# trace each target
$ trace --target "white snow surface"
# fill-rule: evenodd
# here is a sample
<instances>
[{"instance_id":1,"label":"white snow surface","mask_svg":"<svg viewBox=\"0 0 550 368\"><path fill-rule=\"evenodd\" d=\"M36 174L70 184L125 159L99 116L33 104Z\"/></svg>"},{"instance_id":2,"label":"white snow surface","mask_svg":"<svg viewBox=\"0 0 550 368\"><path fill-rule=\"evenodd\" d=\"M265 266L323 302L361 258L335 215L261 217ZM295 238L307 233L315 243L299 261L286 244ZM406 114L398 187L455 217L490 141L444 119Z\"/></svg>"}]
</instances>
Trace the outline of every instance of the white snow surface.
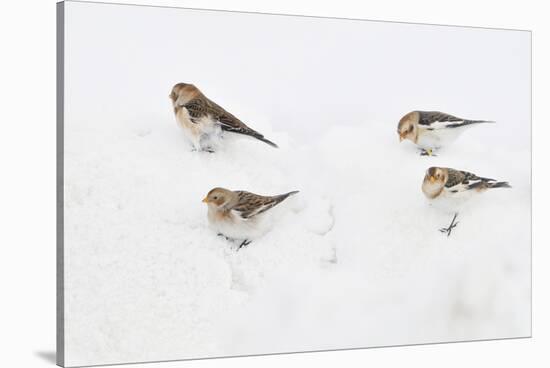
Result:
<instances>
[{"instance_id":1,"label":"white snow surface","mask_svg":"<svg viewBox=\"0 0 550 368\"><path fill-rule=\"evenodd\" d=\"M67 76L65 118L65 322L67 365L116 363L530 336L530 307L531 208L528 37L524 33L439 27L419 26L218 13L180 11L69 3ZM257 140L226 135L224 147L213 154L191 151L173 115L168 94L174 82L194 82L204 93L281 146L276 150ZM270 195L300 190L273 210L273 230L240 251L208 227L203 196L216 185ZM437 230L450 223L452 216L428 204L419 188L428 166L447 166L510 182L512 189L495 189L473 199L459 213L459 224L448 239ZM399 143L396 128L400 116L414 109L439 109L468 118L490 119L498 122L470 129L437 157L420 157L412 143ZM249 55L256 67L234 66L250 62L241 56L188 61L172 35L182 17L188 23L214 20L239 23L239 27L227 27L217 45L244 40L257 48L273 38L264 51ZM478 61L445 59L446 67L429 64L418 76L410 72L424 64L417 60L401 63L394 57L408 47L411 36L422 56L433 46L455 48L458 54L481 52ZM299 58L292 53L297 50L315 56L315 51L342 47L338 31L352 38L377 33L385 43L374 37L367 53L353 49L346 68L335 70L340 60ZM284 48L300 73L287 65L290 79L272 65L272 73L264 69L269 58ZM321 42L312 33L271 34L283 22L289 33L296 27L332 35ZM434 90L418 85L435 74L439 79L433 84L454 87ZM206 24L202 41L219 29ZM103 28L89 33L100 15ZM317 43L316 48L302 50L299 45ZM322 68L324 83L315 84ZM160 28L141 27L147 21ZM506 75L508 89L499 82ZM280 83L290 90L283 95Z\"/></svg>"}]
</instances>

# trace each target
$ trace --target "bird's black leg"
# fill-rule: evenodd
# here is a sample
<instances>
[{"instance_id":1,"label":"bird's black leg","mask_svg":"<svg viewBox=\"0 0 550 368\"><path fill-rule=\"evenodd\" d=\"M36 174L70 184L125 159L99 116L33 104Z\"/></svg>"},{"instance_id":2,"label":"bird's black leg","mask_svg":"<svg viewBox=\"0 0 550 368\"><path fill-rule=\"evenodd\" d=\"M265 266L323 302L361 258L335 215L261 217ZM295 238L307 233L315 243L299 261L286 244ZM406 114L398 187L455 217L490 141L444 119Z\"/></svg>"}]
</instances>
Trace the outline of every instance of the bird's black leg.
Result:
<instances>
[{"instance_id":1,"label":"bird's black leg","mask_svg":"<svg viewBox=\"0 0 550 368\"><path fill-rule=\"evenodd\" d=\"M239 245L238 249L240 249L245 246L249 245L251 242L250 240L246 239Z\"/></svg>"},{"instance_id":2,"label":"bird's black leg","mask_svg":"<svg viewBox=\"0 0 550 368\"><path fill-rule=\"evenodd\" d=\"M245 238L240 244L237 249L238 250L248 245L253 241L246 239ZM230 238L221 233L217 233L217 236L219 236L223 237L228 241L234 242L236 240L231 238Z\"/></svg>"},{"instance_id":3,"label":"bird's black leg","mask_svg":"<svg viewBox=\"0 0 550 368\"><path fill-rule=\"evenodd\" d=\"M447 233L447 237L449 237L453 228L455 228L459 222L457 221L456 223L455 221L457 217L458 213L455 213L451 223L448 228L441 228L439 231L443 233Z\"/></svg>"},{"instance_id":4,"label":"bird's black leg","mask_svg":"<svg viewBox=\"0 0 550 368\"><path fill-rule=\"evenodd\" d=\"M225 239L229 241L230 240L232 240L226 236L225 235L221 233L217 233L217 236L221 236L225 238Z\"/></svg>"}]
</instances>

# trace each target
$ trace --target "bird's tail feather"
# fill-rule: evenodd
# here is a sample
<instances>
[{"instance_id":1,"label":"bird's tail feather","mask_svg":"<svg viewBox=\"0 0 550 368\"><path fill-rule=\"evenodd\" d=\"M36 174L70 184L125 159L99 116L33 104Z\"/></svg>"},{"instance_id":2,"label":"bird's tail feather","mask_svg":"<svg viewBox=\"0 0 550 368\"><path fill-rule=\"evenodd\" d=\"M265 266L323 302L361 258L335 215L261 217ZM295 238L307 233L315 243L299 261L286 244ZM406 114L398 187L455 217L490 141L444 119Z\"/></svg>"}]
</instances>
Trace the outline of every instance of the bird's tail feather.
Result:
<instances>
[{"instance_id":1,"label":"bird's tail feather","mask_svg":"<svg viewBox=\"0 0 550 368\"><path fill-rule=\"evenodd\" d=\"M278 148L278 145L271 141L267 139L260 133L251 129L248 131L243 133L259 140L275 148Z\"/></svg>"},{"instance_id":2,"label":"bird's tail feather","mask_svg":"<svg viewBox=\"0 0 550 368\"><path fill-rule=\"evenodd\" d=\"M225 124L220 124L222 130L231 132L252 137L257 139L275 148L278 148L278 145L271 141L267 139L260 133L246 126L242 126L236 127L231 125Z\"/></svg>"},{"instance_id":3,"label":"bird's tail feather","mask_svg":"<svg viewBox=\"0 0 550 368\"><path fill-rule=\"evenodd\" d=\"M465 121L458 122L454 122L447 125L445 126L448 128L460 128L467 127L478 124L491 123L491 124L496 123L496 121L480 120L463 120Z\"/></svg>"},{"instance_id":4,"label":"bird's tail feather","mask_svg":"<svg viewBox=\"0 0 550 368\"><path fill-rule=\"evenodd\" d=\"M278 145L271 141L267 139L262 136L256 136L254 137L261 141L275 148L278 148Z\"/></svg>"},{"instance_id":5,"label":"bird's tail feather","mask_svg":"<svg viewBox=\"0 0 550 368\"><path fill-rule=\"evenodd\" d=\"M495 182L490 184L489 188L512 188L510 184L507 182Z\"/></svg>"},{"instance_id":6,"label":"bird's tail feather","mask_svg":"<svg viewBox=\"0 0 550 368\"><path fill-rule=\"evenodd\" d=\"M467 120L463 123L464 125L477 124L488 123L492 124L496 123L496 121L486 120Z\"/></svg>"},{"instance_id":7,"label":"bird's tail feather","mask_svg":"<svg viewBox=\"0 0 550 368\"><path fill-rule=\"evenodd\" d=\"M296 190L297 191L293 191L283 194L279 195L277 199L278 199L278 202L280 202L288 198L288 197L296 194L300 192Z\"/></svg>"}]
</instances>

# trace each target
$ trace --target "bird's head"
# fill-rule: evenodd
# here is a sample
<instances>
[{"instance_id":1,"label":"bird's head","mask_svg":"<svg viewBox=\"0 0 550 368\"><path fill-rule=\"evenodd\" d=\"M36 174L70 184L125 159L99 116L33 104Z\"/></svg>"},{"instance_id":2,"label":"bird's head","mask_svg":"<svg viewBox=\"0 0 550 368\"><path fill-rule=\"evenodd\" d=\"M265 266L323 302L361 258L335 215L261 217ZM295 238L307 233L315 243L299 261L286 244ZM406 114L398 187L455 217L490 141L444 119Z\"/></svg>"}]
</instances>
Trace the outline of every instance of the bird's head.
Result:
<instances>
[{"instance_id":1,"label":"bird's head","mask_svg":"<svg viewBox=\"0 0 550 368\"><path fill-rule=\"evenodd\" d=\"M398 124L397 133L398 133L400 142L407 139L416 143L418 135L418 126L420 115L416 110L407 114L401 118Z\"/></svg>"},{"instance_id":2,"label":"bird's head","mask_svg":"<svg viewBox=\"0 0 550 368\"><path fill-rule=\"evenodd\" d=\"M435 167L430 167L426 172L424 179L424 183L436 187L443 187L448 179L448 172L445 168Z\"/></svg>"},{"instance_id":3,"label":"bird's head","mask_svg":"<svg viewBox=\"0 0 550 368\"><path fill-rule=\"evenodd\" d=\"M218 187L209 191L208 193L202 201L202 202L215 209L221 209L229 204L235 200L235 193L227 189Z\"/></svg>"},{"instance_id":4,"label":"bird's head","mask_svg":"<svg viewBox=\"0 0 550 368\"><path fill-rule=\"evenodd\" d=\"M171 100L174 107L175 108L183 106L197 96L200 92L197 87L192 84L182 83L178 83L174 85L169 96Z\"/></svg>"},{"instance_id":5,"label":"bird's head","mask_svg":"<svg viewBox=\"0 0 550 368\"><path fill-rule=\"evenodd\" d=\"M434 167L430 167L426 172L422 185L422 190L425 195L429 198L435 198L440 194L444 187L448 179L448 171L446 168Z\"/></svg>"}]
</instances>

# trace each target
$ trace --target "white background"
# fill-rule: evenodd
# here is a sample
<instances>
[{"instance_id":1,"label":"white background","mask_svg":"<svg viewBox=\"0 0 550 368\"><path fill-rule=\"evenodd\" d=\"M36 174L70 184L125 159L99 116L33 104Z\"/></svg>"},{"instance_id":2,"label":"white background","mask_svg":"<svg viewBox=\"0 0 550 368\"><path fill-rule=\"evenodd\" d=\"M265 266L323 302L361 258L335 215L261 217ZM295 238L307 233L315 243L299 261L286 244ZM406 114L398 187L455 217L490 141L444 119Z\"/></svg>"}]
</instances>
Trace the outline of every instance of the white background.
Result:
<instances>
[{"instance_id":1,"label":"white background","mask_svg":"<svg viewBox=\"0 0 550 368\"><path fill-rule=\"evenodd\" d=\"M53 1L29 2L4 7L1 24L2 44L2 105L9 114L2 114L2 126L9 129L2 134L1 142L3 175L0 190L2 207L1 244L4 250L1 269L3 298L2 313L2 346L9 355L2 357L13 366L50 366L54 352L55 342L55 120L55 7ZM161 366L239 367L317 364L330 364L390 366L407 363L414 366L480 366L484 365L501 366L534 365L537 356L541 365L545 355L544 347L548 344L548 317L543 314L548 308L544 283L548 278L546 266L548 237L541 232L548 196L544 192L546 175L544 171L544 140L547 135L543 101L548 101L542 86L548 85L548 72L542 68L549 63L547 51L542 48L549 43L548 26L544 25L543 11L524 2L508 5L497 2L462 2L457 9L434 2L387 2L378 5L354 4L342 1L331 6L305 1L298 2L282 1L259 4L243 1L233 1L229 4L213 1L151 1L142 3L238 10L450 24L529 29L533 29L534 71L534 188L534 316L533 339L525 340L427 346L294 355L171 363L165 363Z\"/></svg>"}]
</instances>

